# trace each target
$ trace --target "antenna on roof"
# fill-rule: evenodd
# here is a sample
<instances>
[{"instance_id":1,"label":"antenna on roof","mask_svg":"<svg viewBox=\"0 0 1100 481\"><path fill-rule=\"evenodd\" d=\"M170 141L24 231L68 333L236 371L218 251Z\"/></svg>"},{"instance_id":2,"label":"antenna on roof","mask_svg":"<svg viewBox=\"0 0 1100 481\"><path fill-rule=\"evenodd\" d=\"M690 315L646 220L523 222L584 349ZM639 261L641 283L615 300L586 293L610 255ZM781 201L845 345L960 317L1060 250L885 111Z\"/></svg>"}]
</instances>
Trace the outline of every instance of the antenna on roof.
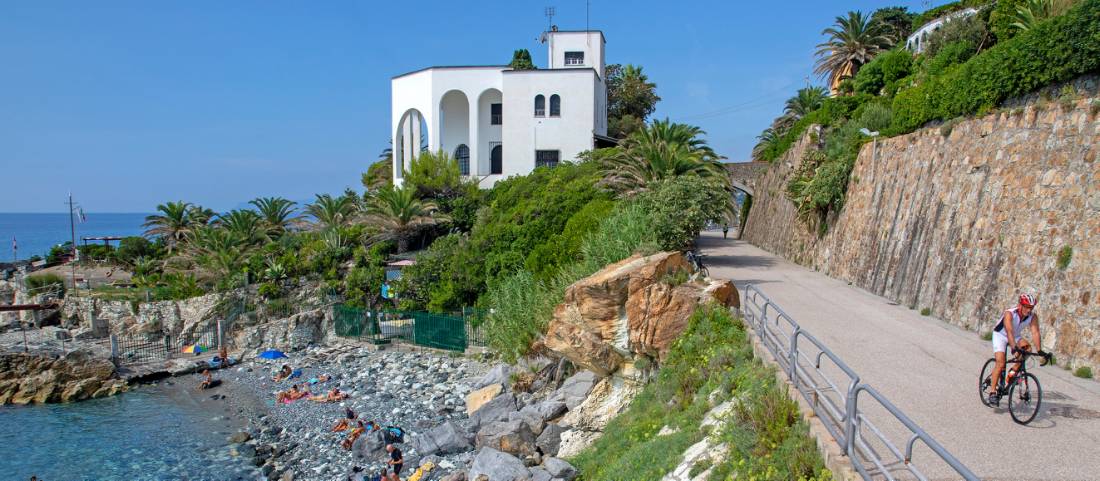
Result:
<instances>
[{"instance_id":1,"label":"antenna on roof","mask_svg":"<svg viewBox=\"0 0 1100 481\"><path fill-rule=\"evenodd\" d=\"M586 41L586 45L590 45L590 35L588 35L590 28L589 15L590 5L590 1L586 0L586 23L585 27L586 35L585 34Z\"/></svg>"},{"instance_id":2,"label":"antenna on roof","mask_svg":"<svg viewBox=\"0 0 1100 481\"><path fill-rule=\"evenodd\" d=\"M553 30L553 26L552 19L556 12L555 7L551 6L547 6L549 7L545 7L544 14L548 19L548 31Z\"/></svg>"}]
</instances>

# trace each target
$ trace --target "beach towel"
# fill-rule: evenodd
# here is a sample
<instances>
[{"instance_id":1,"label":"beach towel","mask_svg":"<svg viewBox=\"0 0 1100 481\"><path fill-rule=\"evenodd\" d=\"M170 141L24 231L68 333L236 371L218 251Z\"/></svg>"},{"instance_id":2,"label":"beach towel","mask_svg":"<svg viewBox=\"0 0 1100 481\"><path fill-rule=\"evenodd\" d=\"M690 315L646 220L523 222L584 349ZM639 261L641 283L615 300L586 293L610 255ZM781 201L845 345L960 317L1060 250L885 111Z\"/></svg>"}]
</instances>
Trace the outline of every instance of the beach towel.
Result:
<instances>
[{"instance_id":1,"label":"beach towel","mask_svg":"<svg viewBox=\"0 0 1100 481\"><path fill-rule=\"evenodd\" d=\"M386 443L393 444L404 443L404 436L405 432L402 428L395 426L387 426L384 431L384 435Z\"/></svg>"},{"instance_id":2,"label":"beach towel","mask_svg":"<svg viewBox=\"0 0 1100 481\"><path fill-rule=\"evenodd\" d=\"M406 478L406 481L419 481L432 471L434 468L434 464L430 461L426 461L423 465L418 468L410 477Z\"/></svg>"},{"instance_id":3,"label":"beach towel","mask_svg":"<svg viewBox=\"0 0 1100 481\"><path fill-rule=\"evenodd\" d=\"M302 373L301 369L294 369L290 375L287 379L294 379L301 376L303 374Z\"/></svg>"}]
</instances>

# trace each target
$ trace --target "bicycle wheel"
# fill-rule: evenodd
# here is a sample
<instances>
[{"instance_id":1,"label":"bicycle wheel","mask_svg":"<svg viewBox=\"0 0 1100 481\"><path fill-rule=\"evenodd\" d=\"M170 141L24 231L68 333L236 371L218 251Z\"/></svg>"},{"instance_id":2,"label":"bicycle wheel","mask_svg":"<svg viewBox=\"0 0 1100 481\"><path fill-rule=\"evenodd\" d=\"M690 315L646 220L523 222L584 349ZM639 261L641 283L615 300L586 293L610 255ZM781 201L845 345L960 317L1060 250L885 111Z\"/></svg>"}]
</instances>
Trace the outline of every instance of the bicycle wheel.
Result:
<instances>
[{"instance_id":1,"label":"bicycle wheel","mask_svg":"<svg viewBox=\"0 0 1100 481\"><path fill-rule=\"evenodd\" d=\"M1025 425L1032 421L1040 410L1042 395L1041 387L1037 378L1030 373L1025 373L1013 382L1008 391L1009 403L1009 409L1013 420L1019 424Z\"/></svg>"},{"instance_id":2,"label":"bicycle wheel","mask_svg":"<svg viewBox=\"0 0 1100 481\"><path fill-rule=\"evenodd\" d=\"M983 405L990 406L988 399L988 394L990 390L992 373L997 361L993 358L990 358L984 365L980 373L978 383L978 391L979 397Z\"/></svg>"},{"instance_id":3,"label":"bicycle wheel","mask_svg":"<svg viewBox=\"0 0 1100 481\"><path fill-rule=\"evenodd\" d=\"M701 266L699 270L700 273L702 274L703 278L710 278L709 270L706 266Z\"/></svg>"}]
</instances>

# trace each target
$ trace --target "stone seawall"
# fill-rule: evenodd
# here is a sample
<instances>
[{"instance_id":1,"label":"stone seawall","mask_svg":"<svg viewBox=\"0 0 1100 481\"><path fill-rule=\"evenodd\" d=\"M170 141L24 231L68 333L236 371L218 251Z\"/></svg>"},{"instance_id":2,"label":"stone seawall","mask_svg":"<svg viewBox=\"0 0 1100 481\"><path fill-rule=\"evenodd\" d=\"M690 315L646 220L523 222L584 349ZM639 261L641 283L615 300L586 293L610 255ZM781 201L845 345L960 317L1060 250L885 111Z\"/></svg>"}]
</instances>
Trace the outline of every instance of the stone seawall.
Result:
<instances>
[{"instance_id":1,"label":"stone seawall","mask_svg":"<svg viewBox=\"0 0 1100 481\"><path fill-rule=\"evenodd\" d=\"M951 129L935 127L865 145L854 166L843 211L828 220L828 231L822 237L800 220L785 193L787 181L807 148L814 148L818 136L809 134L756 181L754 203L743 236L751 243L915 309L927 308L938 318L973 331L988 332L1000 311L1014 304L1014 293L1025 286L1039 290L1043 346L1071 365L1100 366L1100 130L1096 77L1077 80L1076 87L1088 94L1069 103L1031 98L1022 100L997 113L957 123ZM1068 266L1058 261L1072 250Z\"/></svg>"}]
</instances>

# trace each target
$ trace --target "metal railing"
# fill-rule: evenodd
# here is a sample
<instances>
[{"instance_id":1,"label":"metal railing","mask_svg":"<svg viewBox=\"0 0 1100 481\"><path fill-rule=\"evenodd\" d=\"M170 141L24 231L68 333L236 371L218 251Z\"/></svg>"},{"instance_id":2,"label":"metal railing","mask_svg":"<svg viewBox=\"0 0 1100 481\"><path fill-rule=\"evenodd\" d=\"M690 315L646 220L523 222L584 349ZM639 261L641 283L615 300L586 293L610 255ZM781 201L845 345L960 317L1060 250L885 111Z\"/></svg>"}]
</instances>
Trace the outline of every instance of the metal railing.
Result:
<instances>
[{"instance_id":1,"label":"metal railing","mask_svg":"<svg viewBox=\"0 0 1100 481\"><path fill-rule=\"evenodd\" d=\"M918 441L926 446L963 479L974 481L980 479L879 392L867 384L861 384L859 376L831 350L809 333L752 284L745 286L743 316L762 344L768 350L792 383L839 445L843 453L850 457L853 467L866 480L881 479L896 480L899 473L905 472L921 480L929 479L913 462L914 450ZM910 432L904 450L898 448L869 418L866 412L860 409L860 394L868 396ZM882 454L873 444L884 446L888 454ZM872 437L863 434L866 430Z\"/></svg>"}]
</instances>

